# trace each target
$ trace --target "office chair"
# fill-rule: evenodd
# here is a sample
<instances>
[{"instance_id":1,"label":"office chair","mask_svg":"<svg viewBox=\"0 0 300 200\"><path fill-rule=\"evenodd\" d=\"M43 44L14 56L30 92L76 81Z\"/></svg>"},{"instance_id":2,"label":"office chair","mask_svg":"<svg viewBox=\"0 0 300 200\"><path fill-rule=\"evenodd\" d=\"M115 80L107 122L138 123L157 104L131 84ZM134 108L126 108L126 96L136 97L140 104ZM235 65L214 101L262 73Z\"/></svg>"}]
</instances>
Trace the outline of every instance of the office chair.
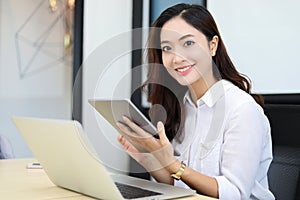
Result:
<instances>
[{"instance_id":1,"label":"office chair","mask_svg":"<svg viewBox=\"0 0 300 200\"><path fill-rule=\"evenodd\" d=\"M5 159L12 158L14 157L11 145L8 139L2 135L0 135L0 159Z\"/></svg>"},{"instance_id":2,"label":"office chair","mask_svg":"<svg viewBox=\"0 0 300 200\"><path fill-rule=\"evenodd\" d=\"M269 181L269 186L274 195L277 200L300 200L300 147L273 146L273 160L269 169L268 175Z\"/></svg>"},{"instance_id":3,"label":"office chair","mask_svg":"<svg viewBox=\"0 0 300 200\"><path fill-rule=\"evenodd\" d=\"M292 104L283 104L279 103L273 104L266 104L264 108L266 114L269 119L271 127L272 140L273 146L273 160L270 166L268 174L269 182L269 186L274 195L277 200L300 200L300 142L299 138L300 128L300 105L294 103Z\"/></svg>"}]
</instances>

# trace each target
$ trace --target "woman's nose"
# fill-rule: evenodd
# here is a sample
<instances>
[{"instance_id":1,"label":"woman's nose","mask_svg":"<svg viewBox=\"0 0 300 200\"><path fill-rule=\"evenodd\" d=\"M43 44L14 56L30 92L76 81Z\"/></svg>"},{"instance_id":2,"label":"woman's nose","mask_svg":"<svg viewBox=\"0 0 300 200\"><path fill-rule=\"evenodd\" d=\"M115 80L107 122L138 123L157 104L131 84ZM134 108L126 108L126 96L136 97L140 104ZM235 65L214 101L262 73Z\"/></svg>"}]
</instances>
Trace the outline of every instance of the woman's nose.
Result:
<instances>
[{"instance_id":1,"label":"woman's nose","mask_svg":"<svg viewBox=\"0 0 300 200\"><path fill-rule=\"evenodd\" d=\"M179 64L185 61L185 60L184 56L177 52L173 52L172 63L175 64Z\"/></svg>"}]
</instances>

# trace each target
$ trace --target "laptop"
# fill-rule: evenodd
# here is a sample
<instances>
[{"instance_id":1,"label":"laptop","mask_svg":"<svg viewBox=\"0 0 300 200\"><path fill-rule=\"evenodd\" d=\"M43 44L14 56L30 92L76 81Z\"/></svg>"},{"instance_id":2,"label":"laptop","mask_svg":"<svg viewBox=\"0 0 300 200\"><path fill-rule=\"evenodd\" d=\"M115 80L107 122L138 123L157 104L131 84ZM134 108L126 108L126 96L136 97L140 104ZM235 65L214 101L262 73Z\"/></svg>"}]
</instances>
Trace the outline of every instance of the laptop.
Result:
<instances>
[{"instance_id":1,"label":"laptop","mask_svg":"<svg viewBox=\"0 0 300 200\"><path fill-rule=\"evenodd\" d=\"M127 199L172 199L196 194L194 190L178 187L137 178L122 174L109 173L97 156L86 136L80 123L76 121L68 120L47 119L22 117L12 117L13 122L27 143L32 152L40 163L48 176L53 183L58 186L67 189L99 199L112 199L116 200Z\"/></svg>"}]
</instances>

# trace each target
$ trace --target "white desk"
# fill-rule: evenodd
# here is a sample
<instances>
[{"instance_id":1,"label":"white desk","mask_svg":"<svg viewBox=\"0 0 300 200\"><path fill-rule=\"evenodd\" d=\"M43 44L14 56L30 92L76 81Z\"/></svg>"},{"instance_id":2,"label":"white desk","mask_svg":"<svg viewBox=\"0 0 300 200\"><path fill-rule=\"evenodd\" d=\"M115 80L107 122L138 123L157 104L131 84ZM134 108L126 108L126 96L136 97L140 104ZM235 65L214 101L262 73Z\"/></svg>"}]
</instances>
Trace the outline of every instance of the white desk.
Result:
<instances>
[{"instance_id":1,"label":"white desk","mask_svg":"<svg viewBox=\"0 0 300 200\"><path fill-rule=\"evenodd\" d=\"M37 160L31 159L8 159L6 160L0 160L0 199L15 200L51 200L87 200L91 200L95 198L93 198L55 186L50 180L46 174L43 169L26 169L27 163L33 162ZM185 198L179 198L186 200L214 200L216 199L200 195L195 195Z\"/></svg>"}]
</instances>

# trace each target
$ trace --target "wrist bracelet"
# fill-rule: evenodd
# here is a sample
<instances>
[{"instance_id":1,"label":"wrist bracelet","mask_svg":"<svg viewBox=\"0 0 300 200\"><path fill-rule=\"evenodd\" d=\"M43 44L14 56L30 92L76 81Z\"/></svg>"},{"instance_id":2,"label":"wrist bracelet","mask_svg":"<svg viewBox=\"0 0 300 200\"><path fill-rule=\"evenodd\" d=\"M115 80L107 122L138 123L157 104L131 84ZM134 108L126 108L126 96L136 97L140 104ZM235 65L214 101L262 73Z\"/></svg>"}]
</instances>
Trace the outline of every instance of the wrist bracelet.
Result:
<instances>
[{"instance_id":1,"label":"wrist bracelet","mask_svg":"<svg viewBox=\"0 0 300 200\"><path fill-rule=\"evenodd\" d=\"M171 177L175 179L176 180L180 180L182 175L183 175L186 165L186 163L185 165L182 161L181 164L181 165L179 169L176 173L171 174Z\"/></svg>"}]
</instances>

